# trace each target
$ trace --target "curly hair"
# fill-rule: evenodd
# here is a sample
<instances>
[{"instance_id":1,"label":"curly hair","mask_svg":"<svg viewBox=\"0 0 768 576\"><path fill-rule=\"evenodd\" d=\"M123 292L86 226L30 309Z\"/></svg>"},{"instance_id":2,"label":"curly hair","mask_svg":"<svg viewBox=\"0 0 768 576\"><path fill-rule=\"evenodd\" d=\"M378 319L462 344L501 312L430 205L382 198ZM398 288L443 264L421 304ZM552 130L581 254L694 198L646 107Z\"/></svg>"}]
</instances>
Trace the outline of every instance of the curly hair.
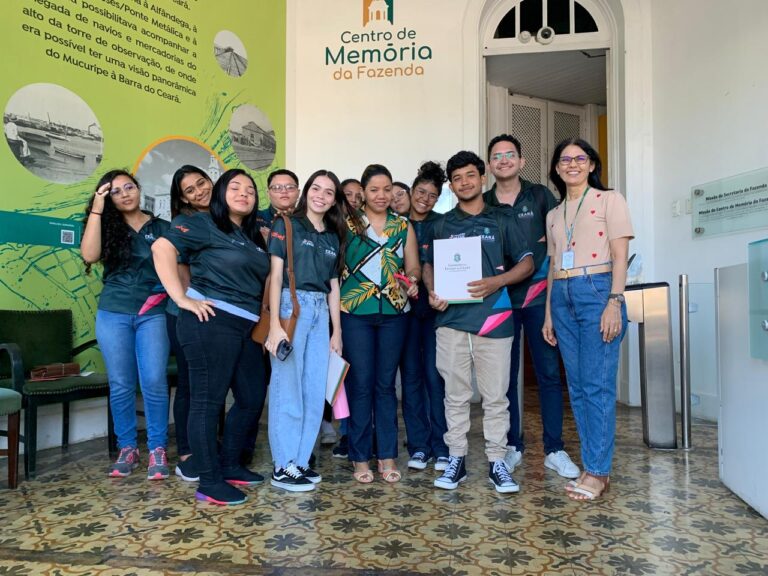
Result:
<instances>
[{"instance_id":1,"label":"curly hair","mask_svg":"<svg viewBox=\"0 0 768 576\"><path fill-rule=\"evenodd\" d=\"M131 235L130 228L122 214L116 207L111 198L111 194L106 194L103 210L100 218L101 234L101 255L99 259L102 263L105 269L114 270L127 266L131 256ZM95 188L95 192L106 183L110 183L118 177L123 176L128 178L141 190L140 185L136 178L125 169L115 169L107 172L99 180ZM95 194L89 200L85 210L84 227L87 226L89 217L92 210ZM90 274L92 264L84 261L86 274Z\"/></svg>"},{"instance_id":2,"label":"curly hair","mask_svg":"<svg viewBox=\"0 0 768 576\"><path fill-rule=\"evenodd\" d=\"M445 172L442 168L439 163L431 161L424 162L419 168L417 175L412 184L411 193L412 193L416 186L422 183L432 184L437 190L439 195L447 178Z\"/></svg>"}]
</instances>

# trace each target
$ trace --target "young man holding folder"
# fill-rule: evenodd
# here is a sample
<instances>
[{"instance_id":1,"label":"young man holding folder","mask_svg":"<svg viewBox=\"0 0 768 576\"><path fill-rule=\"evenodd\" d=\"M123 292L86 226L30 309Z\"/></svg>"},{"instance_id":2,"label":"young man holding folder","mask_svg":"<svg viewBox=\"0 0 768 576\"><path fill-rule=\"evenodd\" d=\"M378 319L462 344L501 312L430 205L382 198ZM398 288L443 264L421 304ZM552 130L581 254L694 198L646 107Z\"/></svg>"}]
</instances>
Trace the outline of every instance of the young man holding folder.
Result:
<instances>
[{"instance_id":1,"label":"young man holding folder","mask_svg":"<svg viewBox=\"0 0 768 576\"><path fill-rule=\"evenodd\" d=\"M474 363L478 388L483 400L483 423L486 455L489 462L489 480L498 492L507 493L520 491L504 462L509 424L507 392L509 377L513 325L511 320L512 308L506 287L522 281L533 273L533 260L524 238L514 221L501 217L497 209L486 206L482 194L485 177L485 163L473 152L461 151L448 160L446 169L450 188L457 197L458 205L446 214L435 224L423 276L429 292L430 305L439 312L436 319L437 339L437 367L445 381L445 406L448 429L444 439L449 448L450 458L447 468L434 484L438 488L455 489L466 477L465 459L468 449L467 435L470 425L470 401L472 397L471 368ZM454 293L458 287L450 285L450 277L465 261L470 268L479 261L478 278L466 284L465 298L452 298L453 303L441 296L439 291L442 286ZM455 243L448 258L441 257L444 251L439 244L435 259L435 242L446 239L470 239L480 237L480 254L471 253L472 241Z\"/></svg>"}]
</instances>

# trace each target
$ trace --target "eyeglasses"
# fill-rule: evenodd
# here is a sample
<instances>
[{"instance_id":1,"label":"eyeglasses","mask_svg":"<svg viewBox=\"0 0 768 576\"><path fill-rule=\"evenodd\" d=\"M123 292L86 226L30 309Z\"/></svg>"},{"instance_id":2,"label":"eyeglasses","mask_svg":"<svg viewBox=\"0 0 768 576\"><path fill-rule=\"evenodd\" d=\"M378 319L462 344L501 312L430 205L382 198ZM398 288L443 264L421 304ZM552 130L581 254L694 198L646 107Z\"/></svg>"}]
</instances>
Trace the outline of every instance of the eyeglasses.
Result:
<instances>
[{"instance_id":1,"label":"eyeglasses","mask_svg":"<svg viewBox=\"0 0 768 576\"><path fill-rule=\"evenodd\" d=\"M282 191L293 192L297 190L298 186L294 184L271 184L268 189L273 192L278 192Z\"/></svg>"},{"instance_id":2,"label":"eyeglasses","mask_svg":"<svg viewBox=\"0 0 768 576\"><path fill-rule=\"evenodd\" d=\"M573 157L569 156L561 156L559 159L559 165L566 166L570 165L573 160L579 165L584 165L589 161L589 157L586 155L578 155Z\"/></svg>"},{"instance_id":3,"label":"eyeglasses","mask_svg":"<svg viewBox=\"0 0 768 576\"><path fill-rule=\"evenodd\" d=\"M417 187L413 189L413 195L416 195L420 197L425 196L432 201L437 201L439 197L439 194L432 192L426 190L422 188L417 186Z\"/></svg>"},{"instance_id":4,"label":"eyeglasses","mask_svg":"<svg viewBox=\"0 0 768 576\"><path fill-rule=\"evenodd\" d=\"M206 187L210 185L209 181L204 178L199 178L195 184L189 186L183 190L183 194L187 195L191 195L196 191L203 191Z\"/></svg>"},{"instance_id":5,"label":"eyeglasses","mask_svg":"<svg viewBox=\"0 0 768 576\"><path fill-rule=\"evenodd\" d=\"M131 194L138 189L136 185L132 183L127 183L120 187L115 187L110 190L110 196L116 196L122 193Z\"/></svg>"},{"instance_id":6,"label":"eyeglasses","mask_svg":"<svg viewBox=\"0 0 768 576\"><path fill-rule=\"evenodd\" d=\"M506 152L502 152L496 153L491 156L492 161L498 162L503 159L510 160L520 157L515 151L508 151Z\"/></svg>"}]
</instances>

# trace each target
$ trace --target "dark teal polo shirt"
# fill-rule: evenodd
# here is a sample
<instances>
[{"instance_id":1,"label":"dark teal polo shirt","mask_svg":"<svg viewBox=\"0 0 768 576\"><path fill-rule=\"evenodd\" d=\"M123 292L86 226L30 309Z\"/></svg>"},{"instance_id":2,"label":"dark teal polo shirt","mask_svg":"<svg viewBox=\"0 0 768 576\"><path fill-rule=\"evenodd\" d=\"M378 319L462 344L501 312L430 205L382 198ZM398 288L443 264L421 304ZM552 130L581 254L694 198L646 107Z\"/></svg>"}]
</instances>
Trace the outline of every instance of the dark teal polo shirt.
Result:
<instances>
[{"instance_id":1,"label":"dark teal polo shirt","mask_svg":"<svg viewBox=\"0 0 768 576\"><path fill-rule=\"evenodd\" d=\"M181 215L174 219L166 237L189 263L191 275L191 287L209 298L220 300L243 309L256 315L260 314L264 283L269 272L269 255L245 235L240 228L235 227L232 233L227 234L219 230L208 213L198 213L193 215Z\"/></svg>"},{"instance_id":2,"label":"dark teal polo shirt","mask_svg":"<svg viewBox=\"0 0 768 576\"><path fill-rule=\"evenodd\" d=\"M330 292L330 280L338 277L339 239L337 235L328 229L322 232L317 231L309 219L305 217L291 217L294 267L294 275L297 290L302 290L326 293ZM285 261L287 257L286 229L284 219L279 217L274 220L269 239L269 253ZM283 268L283 288L288 288L289 284L286 266Z\"/></svg>"},{"instance_id":3,"label":"dark teal polo shirt","mask_svg":"<svg viewBox=\"0 0 768 576\"><path fill-rule=\"evenodd\" d=\"M509 287L509 294L514 309L530 306L544 305L546 300L546 282L549 265L549 258L547 254L546 231L546 214L558 204L553 194L546 186L521 179L521 189L513 205L499 203L495 186L483 194L486 204L500 210L505 217L515 220L533 254L534 264L534 274L523 282ZM544 237L543 243L538 241Z\"/></svg>"},{"instance_id":4,"label":"dark teal polo shirt","mask_svg":"<svg viewBox=\"0 0 768 576\"><path fill-rule=\"evenodd\" d=\"M531 253L520 229L512 219L505 218L501 212L486 205L479 215L470 215L456 206L433 225L433 239L429 244L427 257L429 264L433 262L434 240L443 239L480 236L482 253L482 278L503 274ZM513 324L511 320L512 308L507 289L503 288L486 297L482 302L470 304L452 304L443 312L438 312L436 318L436 327L443 326L470 333L493 338L504 338L513 336Z\"/></svg>"},{"instance_id":5,"label":"dark teal polo shirt","mask_svg":"<svg viewBox=\"0 0 768 576\"><path fill-rule=\"evenodd\" d=\"M409 220L414 229L416 235L419 251L419 258L421 263L427 262L427 258L430 244L433 233L434 224L441 218L441 215L431 210L423 220ZM419 282L419 294L417 299L411 301L411 306L412 312L421 318L433 317L436 311L429 306L428 292L423 282Z\"/></svg>"},{"instance_id":6,"label":"dark teal polo shirt","mask_svg":"<svg viewBox=\"0 0 768 576\"><path fill-rule=\"evenodd\" d=\"M269 231L271 229L274 221L277 214L277 212L271 205L265 209L257 211L256 219L259 229L265 228Z\"/></svg>"},{"instance_id":7,"label":"dark teal polo shirt","mask_svg":"<svg viewBox=\"0 0 768 576\"><path fill-rule=\"evenodd\" d=\"M153 314L164 313L167 298L160 300L156 297L166 293L155 270L151 246L160 236L165 236L169 228L168 222L151 215L150 220L143 225L139 232L130 229L131 254L129 262L124 266L117 268L105 266L102 279L104 284L98 303L98 309L125 314Z\"/></svg>"}]
</instances>

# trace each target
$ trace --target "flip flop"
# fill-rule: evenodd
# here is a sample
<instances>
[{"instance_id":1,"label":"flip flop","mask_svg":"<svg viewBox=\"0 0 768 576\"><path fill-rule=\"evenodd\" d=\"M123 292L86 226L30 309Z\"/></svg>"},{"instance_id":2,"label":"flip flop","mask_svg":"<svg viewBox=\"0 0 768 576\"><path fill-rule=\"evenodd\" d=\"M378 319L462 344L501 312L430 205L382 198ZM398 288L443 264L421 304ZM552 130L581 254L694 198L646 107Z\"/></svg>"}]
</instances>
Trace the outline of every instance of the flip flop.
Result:
<instances>
[{"instance_id":1,"label":"flip flop","mask_svg":"<svg viewBox=\"0 0 768 576\"><path fill-rule=\"evenodd\" d=\"M371 484L374 480L374 474L369 468L368 470L360 471L353 472L353 478L358 482L364 484Z\"/></svg>"}]
</instances>

